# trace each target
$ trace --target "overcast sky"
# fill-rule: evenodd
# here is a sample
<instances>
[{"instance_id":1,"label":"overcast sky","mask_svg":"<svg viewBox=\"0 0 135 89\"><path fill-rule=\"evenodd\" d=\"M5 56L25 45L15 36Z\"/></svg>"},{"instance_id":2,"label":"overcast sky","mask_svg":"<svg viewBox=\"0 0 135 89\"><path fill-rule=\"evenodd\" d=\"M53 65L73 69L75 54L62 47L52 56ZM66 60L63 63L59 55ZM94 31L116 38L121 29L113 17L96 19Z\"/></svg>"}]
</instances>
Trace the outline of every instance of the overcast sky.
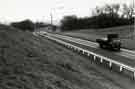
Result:
<instances>
[{"instance_id":1,"label":"overcast sky","mask_svg":"<svg viewBox=\"0 0 135 89\"><path fill-rule=\"evenodd\" d=\"M93 9L97 6L101 6L107 4L116 3L120 3L120 4L124 3L128 4L134 1L132 0L0 0L0 22L5 22L3 21L9 22L14 21L18 21L26 19L29 19L35 21L50 21L50 14L51 12L53 16L53 20L56 21L56 20L58 21L65 15L76 15L80 17L80 16L82 17L86 16L90 16L91 14L92 9Z\"/></svg>"}]
</instances>

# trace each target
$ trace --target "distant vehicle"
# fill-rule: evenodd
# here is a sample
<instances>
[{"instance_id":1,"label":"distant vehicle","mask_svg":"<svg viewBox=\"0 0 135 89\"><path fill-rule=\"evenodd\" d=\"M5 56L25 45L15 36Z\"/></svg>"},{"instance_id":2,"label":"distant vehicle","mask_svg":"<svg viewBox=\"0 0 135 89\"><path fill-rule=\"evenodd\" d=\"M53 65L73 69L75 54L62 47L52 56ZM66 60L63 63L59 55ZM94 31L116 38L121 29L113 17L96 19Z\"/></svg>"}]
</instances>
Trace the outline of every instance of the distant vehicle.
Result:
<instances>
[{"instance_id":1,"label":"distant vehicle","mask_svg":"<svg viewBox=\"0 0 135 89\"><path fill-rule=\"evenodd\" d=\"M107 34L107 37L106 38L96 39L96 42L98 42L100 47L100 48L104 48L117 51L120 51L121 45L120 39L118 38L118 34Z\"/></svg>"},{"instance_id":2,"label":"distant vehicle","mask_svg":"<svg viewBox=\"0 0 135 89\"><path fill-rule=\"evenodd\" d=\"M41 32L45 35L47 35L47 32L43 31Z\"/></svg>"},{"instance_id":3,"label":"distant vehicle","mask_svg":"<svg viewBox=\"0 0 135 89\"><path fill-rule=\"evenodd\" d=\"M37 32L41 35L47 35L47 32L43 31L42 31Z\"/></svg>"}]
</instances>

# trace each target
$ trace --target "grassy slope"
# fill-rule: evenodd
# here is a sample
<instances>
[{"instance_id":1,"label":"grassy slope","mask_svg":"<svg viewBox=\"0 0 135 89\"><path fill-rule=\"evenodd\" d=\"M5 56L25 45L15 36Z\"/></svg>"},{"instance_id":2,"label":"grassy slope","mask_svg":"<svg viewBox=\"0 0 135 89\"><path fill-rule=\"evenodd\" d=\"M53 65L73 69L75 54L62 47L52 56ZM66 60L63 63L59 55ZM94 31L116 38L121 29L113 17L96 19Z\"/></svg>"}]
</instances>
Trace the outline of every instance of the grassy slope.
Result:
<instances>
[{"instance_id":1,"label":"grassy slope","mask_svg":"<svg viewBox=\"0 0 135 89\"><path fill-rule=\"evenodd\" d=\"M61 46L41 37L36 37L34 36L30 33L20 32L14 29L8 27L2 26L0 26L0 88L3 89L111 89L109 88L116 89L127 89L128 88L125 88L120 84L114 83L112 79L108 78L105 78L101 73L97 71L92 67L94 65L88 65L90 64L89 60L87 60L83 57L71 51L66 49ZM123 84L128 87L130 87L126 85L127 83ZM134 89L132 87L128 89L132 89Z\"/></svg>"},{"instance_id":2,"label":"grassy slope","mask_svg":"<svg viewBox=\"0 0 135 89\"><path fill-rule=\"evenodd\" d=\"M92 87L92 89L101 89L105 88L99 84L96 84L100 86L93 86L98 82L94 81L91 84L87 83L91 81L92 80L87 80L88 76L84 76L81 72L79 67L80 67L82 62L81 59L82 57L76 55L58 45L40 37L35 37L31 34L17 31L17 30L7 28L3 27L1 30L0 35L0 82L0 88L5 89L81 89L83 88L88 89L88 87ZM91 72L94 77L97 73ZM78 59L78 62L75 62L76 59ZM81 76L83 80L80 79Z\"/></svg>"},{"instance_id":3,"label":"grassy slope","mask_svg":"<svg viewBox=\"0 0 135 89\"><path fill-rule=\"evenodd\" d=\"M133 26L123 26L121 27L116 27L112 28L100 29L96 30L96 31L92 29L91 30L89 29L80 30L68 32L64 32L64 34L71 36L77 37L93 41L96 41L94 40L101 37L105 37L107 35L105 34L111 33L115 33L119 34L120 38L121 38L122 44L123 47L128 49L135 50L135 45L134 47L135 43L135 31L133 34L132 30L133 32ZM133 36L131 35L134 34Z\"/></svg>"}]
</instances>

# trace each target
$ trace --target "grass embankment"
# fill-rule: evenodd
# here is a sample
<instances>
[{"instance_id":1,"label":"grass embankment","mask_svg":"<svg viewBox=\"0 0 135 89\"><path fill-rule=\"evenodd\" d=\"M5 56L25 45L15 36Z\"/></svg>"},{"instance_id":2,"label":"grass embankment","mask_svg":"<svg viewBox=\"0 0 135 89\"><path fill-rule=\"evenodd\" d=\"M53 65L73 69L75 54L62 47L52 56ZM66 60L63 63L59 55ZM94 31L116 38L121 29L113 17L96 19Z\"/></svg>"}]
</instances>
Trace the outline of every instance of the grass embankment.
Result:
<instances>
[{"instance_id":1,"label":"grass embankment","mask_svg":"<svg viewBox=\"0 0 135 89\"><path fill-rule=\"evenodd\" d=\"M3 89L109 89L109 87L113 87L119 89L121 87L114 83L110 80L104 78L99 72L95 71L95 69L91 67L90 68L89 62L82 57L72 52L53 42L48 40L41 37L36 37L29 33L19 31L16 29L1 25L0 28L0 88Z\"/></svg>"},{"instance_id":2,"label":"grass embankment","mask_svg":"<svg viewBox=\"0 0 135 89\"><path fill-rule=\"evenodd\" d=\"M69 35L67 36L77 37L79 38L88 40L93 41L94 41L95 43L96 39L103 37L104 37L108 34L110 33L114 33L119 34L120 40L121 38L122 46L122 47L127 49L134 50L135 50L135 45L134 47L135 43L135 30L133 33L133 26L123 26L121 27L116 27L112 28L100 29L97 30L93 29L89 29L79 30L73 31L63 32L60 34Z\"/></svg>"}]
</instances>

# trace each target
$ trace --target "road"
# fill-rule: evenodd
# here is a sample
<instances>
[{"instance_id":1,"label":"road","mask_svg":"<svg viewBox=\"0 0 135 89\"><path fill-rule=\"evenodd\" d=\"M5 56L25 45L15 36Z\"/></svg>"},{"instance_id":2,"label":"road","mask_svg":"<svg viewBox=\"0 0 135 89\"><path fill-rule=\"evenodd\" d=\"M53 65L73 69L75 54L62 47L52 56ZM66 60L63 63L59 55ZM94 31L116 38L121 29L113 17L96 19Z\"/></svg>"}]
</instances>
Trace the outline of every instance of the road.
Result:
<instances>
[{"instance_id":1,"label":"road","mask_svg":"<svg viewBox=\"0 0 135 89\"><path fill-rule=\"evenodd\" d=\"M65 36L57 34L52 34L48 33L48 35L62 39L66 40L80 44L87 46L93 47L94 48L99 49L99 45L97 43L85 40L77 38L69 37L70 36ZM135 52L130 51L125 49L121 49L121 51L114 54L119 55L135 60Z\"/></svg>"},{"instance_id":2,"label":"road","mask_svg":"<svg viewBox=\"0 0 135 89\"><path fill-rule=\"evenodd\" d=\"M98 50L102 50L100 49L98 44L93 42L81 39L68 36L61 35L57 34L45 33L46 35L51 36L56 38L65 40L79 44L92 48ZM119 52L111 52L111 56L113 57L114 56L118 56L116 58L122 62L129 64L131 64L133 67L135 64L135 52L125 49L121 49L121 51ZM104 50L103 49L104 53L108 53L109 52ZM43 32L42 34L44 34Z\"/></svg>"}]
</instances>

